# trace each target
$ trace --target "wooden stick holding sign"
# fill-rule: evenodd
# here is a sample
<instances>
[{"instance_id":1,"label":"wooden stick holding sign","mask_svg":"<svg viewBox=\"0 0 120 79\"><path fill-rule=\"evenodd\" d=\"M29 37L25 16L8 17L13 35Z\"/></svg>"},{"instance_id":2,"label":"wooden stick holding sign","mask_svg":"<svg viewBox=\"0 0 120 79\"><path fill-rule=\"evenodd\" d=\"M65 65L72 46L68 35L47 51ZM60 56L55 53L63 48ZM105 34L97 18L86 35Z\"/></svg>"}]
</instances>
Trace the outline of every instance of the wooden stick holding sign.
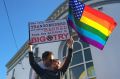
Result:
<instances>
[{"instance_id":1,"label":"wooden stick holding sign","mask_svg":"<svg viewBox=\"0 0 120 79\"><path fill-rule=\"evenodd\" d=\"M68 22L64 19L65 20L52 20L46 21L34 22L30 22L29 25L29 40L31 44L45 43L59 41L63 40L70 39L69 29L67 23Z\"/></svg>"}]
</instances>

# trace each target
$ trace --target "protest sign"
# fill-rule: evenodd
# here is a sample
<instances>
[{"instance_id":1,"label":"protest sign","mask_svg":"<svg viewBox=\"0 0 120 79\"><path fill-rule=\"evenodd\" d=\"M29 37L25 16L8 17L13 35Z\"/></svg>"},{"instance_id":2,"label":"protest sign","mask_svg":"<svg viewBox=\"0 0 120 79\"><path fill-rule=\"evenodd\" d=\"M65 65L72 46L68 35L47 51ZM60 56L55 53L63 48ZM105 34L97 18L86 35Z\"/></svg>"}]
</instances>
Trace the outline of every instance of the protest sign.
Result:
<instances>
[{"instance_id":1,"label":"protest sign","mask_svg":"<svg viewBox=\"0 0 120 79\"><path fill-rule=\"evenodd\" d=\"M53 42L58 41L65 40L70 38L69 30L68 27L67 22L64 18L64 20L50 20L46 21L32 22L29 23L29 40L31 44L45 43L49 42Z\"/></svg>"}]
</instances>

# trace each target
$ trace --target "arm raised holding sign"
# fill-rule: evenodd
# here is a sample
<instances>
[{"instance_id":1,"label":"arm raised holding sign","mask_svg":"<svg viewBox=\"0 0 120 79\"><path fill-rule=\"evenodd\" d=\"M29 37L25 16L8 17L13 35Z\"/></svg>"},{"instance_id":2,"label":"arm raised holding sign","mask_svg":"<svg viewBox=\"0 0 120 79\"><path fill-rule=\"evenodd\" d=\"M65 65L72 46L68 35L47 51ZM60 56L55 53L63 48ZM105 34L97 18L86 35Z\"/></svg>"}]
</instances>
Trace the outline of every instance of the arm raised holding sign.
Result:
<instances>
[{"instance_id":1,"label":"arm raised holding sign","mask_svg":"<svg viewBox=\"0 0 120 79\"><path fill-rule=\"evenodd\" d=\"M71 38L67 40L68 53L68 54L63 65L60 69L60 71L64 74L68 68L71 61L72 55L73 43L74 42L72 36Z\"/></svg>"},{"instance_id":2,"label":"arm raised holding sign","mask_svg":"<svg viewBox=\"0 0 120 79\"><path fill-rule=\"evenodd\" d=\"M47 64L48 69L44 69L39 66L34 60L34 58L32 50L32 46L30 44L29 47L30 50L29 55L29 61L31 66L35 71L41 78L42 79L61 79L62 75L61 77L61 74L65 74L65 73L69 66L69 64L71 60L72 55L72 51L73 39L71 38L66 41L67 43L68 50L68 54L64 63L65 64L61 65L63 66L57 69L53 68L57 66L53 66L57 64L53 64L54 62L53 63L54 58L53 60L51 56L53 55L44 54L45 57L46 55L46 58L50 59L49 60Z\"/></svg>"}]
</instances>

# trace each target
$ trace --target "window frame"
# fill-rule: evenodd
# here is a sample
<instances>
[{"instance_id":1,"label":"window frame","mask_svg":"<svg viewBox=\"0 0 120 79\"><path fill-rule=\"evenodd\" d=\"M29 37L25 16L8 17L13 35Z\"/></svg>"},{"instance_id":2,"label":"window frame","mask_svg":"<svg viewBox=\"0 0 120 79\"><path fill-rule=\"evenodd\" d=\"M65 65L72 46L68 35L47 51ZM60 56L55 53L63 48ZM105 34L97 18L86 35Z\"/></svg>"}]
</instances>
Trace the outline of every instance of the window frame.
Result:
<instances>
[{"instance_id":1,"label":"window frame","mask_svg":"<svg viewBox=\"0 0 120 79\"><path fill-rule=\"evenodd\" d=\"M90 46L89 45L84 47L84 45L83 45L84 43L82 43L82 41L80 41L80 39L76 35L75 36L73 36L73 38L75 40L74 42L76 42L79 43L81 45L81 49L73 52L73 54L78 52L78 51L81 51L82 52L82 56L83 56L83 63L79 63L69 67L66 73L67 79L70 79L70 73L69 72L70 72L70 68L72 68L83 64L84 65L85 73L87 78L96 78L96 74L94 76L91 76L89 77L87 72L87 66L86 67L87 63L90 63L91 62L93 63L93 67L94 67L93 59L87 61L85 61L85 54L84 54L85 53L84 50L86 50L86 49L90 49ZM63 50L66 43L65 41L61 43L60 47L58 51L60 51L58 52L58 57L59 57L59 59L63 61L64 58L65 58L65 56L63 56ZM66 52L68 52L68 48L66 49ZM92 58L92 54L91 51L90 52L91 53L91 58ZM95 68L94 68L94 71L95 71ZM77 37L77 40L76 40ZM74 38L75 38L75 39Z\"/></svg>"}]
</instances>

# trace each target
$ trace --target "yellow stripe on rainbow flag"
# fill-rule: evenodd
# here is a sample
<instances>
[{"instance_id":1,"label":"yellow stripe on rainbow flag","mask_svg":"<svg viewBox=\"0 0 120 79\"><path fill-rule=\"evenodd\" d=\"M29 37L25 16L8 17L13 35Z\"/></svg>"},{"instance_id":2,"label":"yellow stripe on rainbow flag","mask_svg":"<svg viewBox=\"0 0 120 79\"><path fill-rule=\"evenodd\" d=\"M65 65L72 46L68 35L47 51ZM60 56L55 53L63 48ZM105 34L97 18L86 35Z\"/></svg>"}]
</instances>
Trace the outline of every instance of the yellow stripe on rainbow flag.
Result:
<instances>
[{"instance_id":1,"label":"yellow stripe on rainbow flag","mask_svg":"<svg viewBox=\"0 0 120 79\"><path fill-rule=\"evenodd\" d=\"M80 20L82 22L98 30L105 35L108 36L111 34L111 31L106 28L98 23L84 16L82 16Z\"/></svg>"}]
</instances>

